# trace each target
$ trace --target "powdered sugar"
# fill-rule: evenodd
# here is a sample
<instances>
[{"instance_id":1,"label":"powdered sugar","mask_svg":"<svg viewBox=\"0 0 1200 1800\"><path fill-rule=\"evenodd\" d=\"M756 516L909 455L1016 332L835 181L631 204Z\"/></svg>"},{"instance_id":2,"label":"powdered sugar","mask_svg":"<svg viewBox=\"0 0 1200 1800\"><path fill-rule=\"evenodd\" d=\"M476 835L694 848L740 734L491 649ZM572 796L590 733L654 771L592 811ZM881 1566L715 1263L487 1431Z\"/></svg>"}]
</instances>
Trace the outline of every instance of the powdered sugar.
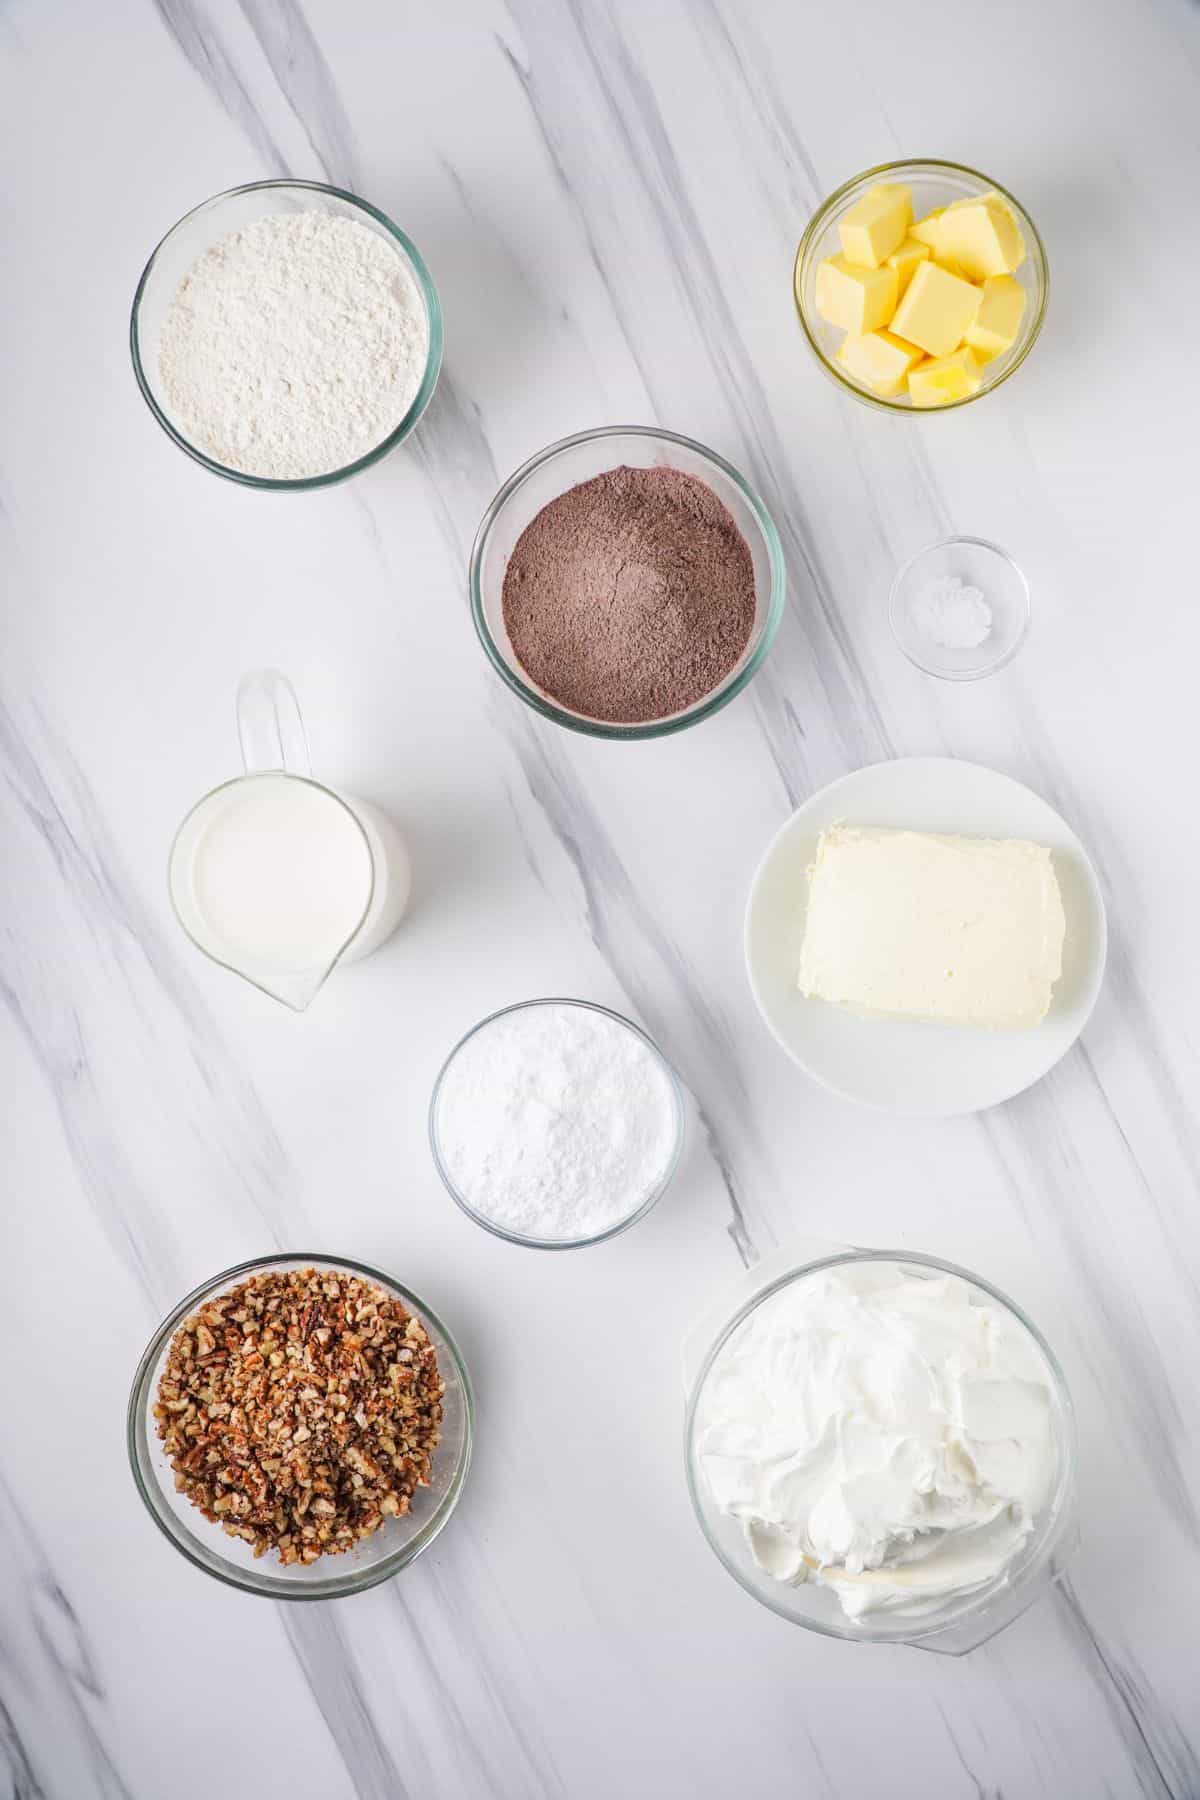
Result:
<instances>
[{"instance_id":1,"label":"powdered sugar","mask_svg":"<svg viewBox=\"0 0 1200 1800\"><path fill-rule=\"evenodd\" d=\"M429 354L429 322L423 298L400 253L385 238L353 219L315 209L262 217L215 243L191 266L162 322L159 350L160 374L177 427L190 443L224 466L268 479L301 479L344 469L382 442L404 417L420 388Z\"/></svg>"},{"instance_id":2,"label":"powdered sugar","mask_svg":"<svg viewBox=\"0 0 1200 1800\"><path fill-rule=\"evenodd\" d=\"M482 1026L463 1044L444 1072L434 1106L434 1132L443 1167L455 1189L473 1210L508 1232L540 1240L565 1241L593 1236L614 1228L650 1199L671 1172L680 1123L675 1085L655 1051L631 1027L605 1013L571 1002L546 1002L515 1008Z\"/></svg>"}]
</instances>

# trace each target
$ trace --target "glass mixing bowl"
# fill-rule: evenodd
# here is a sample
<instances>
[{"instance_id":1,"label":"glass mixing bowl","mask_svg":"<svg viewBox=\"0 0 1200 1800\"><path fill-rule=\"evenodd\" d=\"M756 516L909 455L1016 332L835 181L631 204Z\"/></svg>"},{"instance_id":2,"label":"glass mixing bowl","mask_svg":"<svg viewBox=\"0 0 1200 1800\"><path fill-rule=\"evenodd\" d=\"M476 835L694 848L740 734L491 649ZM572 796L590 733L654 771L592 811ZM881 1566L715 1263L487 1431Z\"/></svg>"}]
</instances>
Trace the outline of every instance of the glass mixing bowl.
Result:
<instances>
[{"instance_id":1,"label":"glass mixing bowl","mask_svg":"<svg viewBox=\"0 0 1200 1800\"><path fill-rule=\"evenodd\" d=\"M803 331L824 372L857 399L882 411L921 417L954 411L993 392L1021 365L1033 347L1043 322L1049 291L1049 274L1045 249L1033 221L1014 197L998 183L977 171L951 162L925 159L884 164L869 170L842 185L815 211L799 243L793 274L794 299ZM870 187L880 182L899 182L911 186L915 219L957 200L995 191L1008 203L1022 232L1027 254L1015 277L1026 291L1026 307L1017 339L1006 353L984 364L982 384L974 394L941 407L913 408L906 394L884 399L855 383L835 358L844 333L821 317L815 306L816 269L821 260L840 251L839 221Z\"/></svg>"},{"instance_id":2,"label":"glass mixing bowl","mask_svg":"<svg viewBox=\"0 0 1200 1800\"><path fill-rule=\"evenodd\" d=\"M736 1309L703 1356L688 1399L685 1433L686 1478L693 1507L709 1545L730 1574L756 1599L782 1617L822 1635L854 1641L899 1643L950 1654L962 1654L1000 1632L1061 1576L1078 1540L1075 1506L1076 1453L1073 1409L1063 1372L1048 1345L1031 1321L1006 1297L976 1275L940 1259L897 1251L849 1251L801 1264L771 1280ZM918 1618L901 1618L883 1611L852 1620L844 1613L834 1590L811 1581L794 1584L774 1578L753 1561L740 1522L721 1511L713 1500L697 1455L698 1426L708 1381L725 1347L754 1312L785 1288L827 1269L866 1263L890 1264L920 1278L955 1276L1009 1316L1031 1340L1044 1366L1051 1395L1052 1430L1059 1454L1052 1494L1017 1554L995 1581L982 1589L940 1600Z\"/></svg>"},{"instance_id":3,"label":"glass mixing bowl","mask_svg":"<svg viewBox=\"0 0 1200 1800\"><path fill-rule=\"evenodd\" d=\"M441 307L433 280L414 244L385 214L353 194L322 183L286 180L255 182L221 193L192 209L164 237L151 256L139 282L133 303L130 331L131 356L138 384L150 410L171 439L199 464L218 475L252 488L277 491L299 491L333 485L373 465L412 433L433 395L441 366L443 343ZM158 348L161 325L183 279L197 259L220 239L268 214L317 210L352 219L387 240L405 264L425 305L429 330L428 356L421 384L406 414L384 439L346 467L297 479L265 478L219 463L190 441L174 415L160 378Z\"/></svg>"},{"instance_id":4,"label":"glass mixing bowl","mask_svg":"<svg viewBox=\"0 0 1200 1800\"><path fill-rule=\"evenodd\" d=\"M503 485L480 524L471 554L469 580L472 615L483 647L499 675L528 706L561 726L598 737L625 740L659 737L695 724L723 707L748 684L766 656L782 615L785 591L785 564L777 531L763 503L738 471L712 451L684 436L650 427L618 426L584 432L557 442L527 461ZM507 565L519 537L543 507L569 489L622 465L644 468L670 466L706 483L728 509L750 548L754 569L756 612L749 639L738 662L719 685L682 712L637 724L620 724L594 719L565 707L533 685L513 654L503 617L502 590Z\"/></svg>"},{"instance_id":5,"label":"glass mixing bowl","mask_svg":"<svg viewBox=\"0 0 1200 1800\"><path fill-rule=\"evenodd\" d=\"M520 1002L485 1017L460 1039L444 1063L435 1082L429 1108L428 1125L431 1150L438 1173L451 1198L474 1223L509 1242L536 1249L561 1250L590 1246L618 1236L645 1217L666 1191L678 1167L686 1132L683 1096L678 1076L654 1041L632 1021L612 1010L588 1001L548 997ZM471 1205L455 1184L448 1170L440 1139L438 1121L439 1101L444 1081L461 1051L473 1039L513 1013L540 1006L578 1007L603 1015L633 1033L650 1050L668 1080L675 1111L675 1145L665 1171L654 1191L622 1218L601 1232L580 1237L538 1238L509 1230Z\"/></svg>"},{"instance_id":6,"label":"glass mixing bowl","mask_svg":"<svg viewBox=\"0 0 1200 1800\"><path fill-rule=\"evenodd\" d=\"M350 1259L297 1253L251 1259L221 1273L186 1296L163 1321L143 1355L132 1385L127 1417L127 1445L135 1483L156 1526L191 1563L233 1587L278 1600L299 1601L332 1599L367 1589L405 1569L439 1535L460 1499L470 1463L473 1437L474 1400L466 1366L449 1330L420 1298L377 1269ZM422 1321L434 1349L445 1390L440 1443L433 1455L430 1485L415 1492L408 1515L391 1519L349 1552L323 1556L310 1565L283 1565L269 1552L256 1559L248 1542L228 1536L175 1489L173 1470L158 1437L152 1412L161 1373L173 1335L181 1323L200 1306L256 1272L307 1268L349 1272L377 1285Z\"/></svg>"}]
</instances>

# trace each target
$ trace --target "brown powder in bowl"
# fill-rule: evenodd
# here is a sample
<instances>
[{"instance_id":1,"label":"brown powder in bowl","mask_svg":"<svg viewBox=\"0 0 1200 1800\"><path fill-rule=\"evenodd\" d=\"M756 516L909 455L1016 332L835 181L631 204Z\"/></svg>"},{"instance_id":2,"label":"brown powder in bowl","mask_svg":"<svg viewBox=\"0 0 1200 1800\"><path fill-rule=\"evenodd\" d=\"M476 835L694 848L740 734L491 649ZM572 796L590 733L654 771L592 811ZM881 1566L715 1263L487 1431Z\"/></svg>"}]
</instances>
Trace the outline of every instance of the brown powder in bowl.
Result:
<instances>
[{"instance_id":1,"label":"brown powder in bowl","mask_svg":"<svg viewBox=\"0 0 1200 1800\"><path fill-rule=\"evenodd\" d=\"M604 722L630 724L652 721L686 710L715 689L737 663L749 639L757 610L751 549L727 509L709 485L676 469L621 466L576 486L546 505L520 535L506 569L502 596L504 621L517 662L536 687L566 708Z\"/></svg>"}]
</instances>

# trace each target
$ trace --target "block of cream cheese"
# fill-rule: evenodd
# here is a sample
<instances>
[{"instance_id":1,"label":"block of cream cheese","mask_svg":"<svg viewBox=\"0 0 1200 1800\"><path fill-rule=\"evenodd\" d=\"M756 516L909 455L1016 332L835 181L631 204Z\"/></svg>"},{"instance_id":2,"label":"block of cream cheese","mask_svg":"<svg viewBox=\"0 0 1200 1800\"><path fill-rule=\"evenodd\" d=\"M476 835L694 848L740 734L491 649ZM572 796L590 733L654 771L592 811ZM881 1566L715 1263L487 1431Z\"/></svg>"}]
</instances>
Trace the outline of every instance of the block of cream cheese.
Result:
<instances>
[{"instance_id":1,"label":"block of cream cheese","mask_svg":"<svg viewBox=\"0 0 1200 1800\"><path fill-rule=\"evenodd\" d=\"M1049 849L1033 843L838 825L822 833L810 878L808 909L799 970L799 991L866 1017L952 1023L1007 1030L1034 1028L1045 1018L1061 971L1066 919Z\"/></svg>"}]
</instances>

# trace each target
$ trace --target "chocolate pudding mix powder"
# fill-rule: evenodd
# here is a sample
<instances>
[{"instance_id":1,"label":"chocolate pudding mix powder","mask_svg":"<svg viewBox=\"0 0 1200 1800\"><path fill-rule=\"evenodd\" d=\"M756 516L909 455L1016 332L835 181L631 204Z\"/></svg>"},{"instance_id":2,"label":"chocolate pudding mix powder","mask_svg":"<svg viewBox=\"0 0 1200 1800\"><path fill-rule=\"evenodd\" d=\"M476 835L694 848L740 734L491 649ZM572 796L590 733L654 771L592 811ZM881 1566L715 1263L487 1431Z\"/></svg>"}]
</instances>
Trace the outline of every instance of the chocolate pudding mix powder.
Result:
<instances>
[{"instance_id":1,"label":"chocolate pudding mix powder","mask_svg":"<svg viewBox=\"0 0 1200 1800\"><path fill-rule=\"evenodd\" d=\"M730 512L706 483L674 469L620 466L569 490L545 506L520 535L508 564L503 585L503 616L514 654L533 685L564 707L604 722L634 724L665 717L688 708L716 688L737 663L750 637L756 611L752 555Z\"/></svg>"}]
</instances>

